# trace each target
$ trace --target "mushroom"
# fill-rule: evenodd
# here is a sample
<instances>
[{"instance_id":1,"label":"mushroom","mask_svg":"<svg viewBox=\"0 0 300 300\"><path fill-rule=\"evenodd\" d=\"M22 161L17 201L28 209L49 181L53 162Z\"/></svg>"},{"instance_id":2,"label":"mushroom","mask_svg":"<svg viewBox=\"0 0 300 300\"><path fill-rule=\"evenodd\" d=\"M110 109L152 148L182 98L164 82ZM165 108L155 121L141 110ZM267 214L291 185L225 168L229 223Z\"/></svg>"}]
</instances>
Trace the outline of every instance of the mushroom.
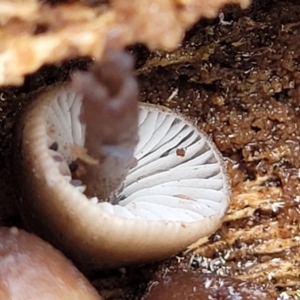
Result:
<instances>
[{"instance_id":1,"label":"mushroom","mask_svg":"<svg viewBox=\"0 0 300 300\"><path fill-rule=\"evenodd\" d=\"M131 97L127 95L128 105L133 105L129 110L124 109L123 114L95 119L95 116L110 105L115 109L120 103L110 99L103 101L99 97L93 97L93 93L102 93L99 86L110 85L111 79L92 74L98 83L83 80L85 89L80 93L74 90L74 84L53 85L40 94L25 113L19 127L17 140L16 171L20 183L21 195L19 204L23 218L27 226L55 245L82 266L93 269L115 267L152 261L169 257L183 250L198 239L214 232L220 225L229 203L230 186L221 155L211 140L186 118L164 107L130 101ZM120 80L121 88L113 87L118 91L126 94L128 89L136 86L127 77ZM99 190L90 189L88 179L92 173L100 177ZM87 135L93 136L100 154L90 149L86 140ZM107 180L101 176L101 172L94 172L94 166L103 167L103 173L114 173ZM116 68L113 76L121 77L125 70ZM110 138L114 136L117 127L119 136L114 146ZM109 131L107 145L101 136L106 129ZM101 194L104 186L113 186L114 190ZM129 119L126 113L133 114L132 124L124 122ZM112 91L108 91L104 96L117 97ZM118 63L124 62L127 57L120 59ZM100 69L107 70L102 62ZM133 97L138 93L133 88ZM107 158L111 163L105 164ZM115 127L116 122L122 125ZM98 194L106 196L98 198ZM139 135L139 142L135 135ZM97 101L102 101L98 106Z\"/></svg>"},{"instance_id":2,"label":"mushroom","mask_svg":"<svg viewBox=\"0 0 300 300\"><path fill-rule=\"evenodd\" d=\"M75 267L72 263L57 250L47 243L39 238L15 227L7 228L2 227L0 231L1 248L0 249L0 298L3 300L38 300L42 299L47 300L61 300L68 299L77 300L81 299L92 300L98 300L102 299L97 292L88 281Z\"/></svg>"},{"instance_id":3,"label":"mushroom","mask_svg":"<svg viewBox=\"0 0 300 300\"><path fill-rule=\"evenodd\" d=\"M184 299L195 300L247 300L261 300L259 299L271 300L276 298L276 293L273 286L266 286L247 281L243 281L239 279L227 276L222 276L214 274L201 274L185 270L180 270L175 271L171 269L161 275L149 283L148 289L142 299L143 300L180 300Z\"/></svg>"}]
</instances>

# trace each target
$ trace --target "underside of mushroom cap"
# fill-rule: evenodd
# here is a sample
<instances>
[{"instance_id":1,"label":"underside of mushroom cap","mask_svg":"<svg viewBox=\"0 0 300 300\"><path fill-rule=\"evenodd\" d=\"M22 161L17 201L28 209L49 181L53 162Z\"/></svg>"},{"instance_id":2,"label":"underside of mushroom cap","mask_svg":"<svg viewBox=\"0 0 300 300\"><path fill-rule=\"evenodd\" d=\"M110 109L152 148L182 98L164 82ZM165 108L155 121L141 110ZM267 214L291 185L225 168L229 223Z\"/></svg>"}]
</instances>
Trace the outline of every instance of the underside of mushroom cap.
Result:
<instances>
[{"instance_id":1,"label":"underside of mushroom cap","mask_svg":"<svg viewBox=\"0 0 300 300\"><path fill-rule=\"evenodd\" d=\"M212 142L185 118L165 108L146 104L139 104L139 142L135 151L137 165L131 169L118 195L119 202L115 204L104 202L94 197L89 199L85 196L82 181L72 178L72 165L76 158L76 152L72 150L74 145L82 147L84 143L85 128L78 119L82 101L82 96L72 91L68 85L53 87L42 93L25 114L19 132L19 152L17 156L18 176L21 182L22 200L20 204L23 218L31 228L60 248L79 263L94 268L114 267L135 263L146 262L164 258L179 252L198 239L214 232L220 225L229 203L230 187L221 156Z\"/></svg>"}]
</instances>

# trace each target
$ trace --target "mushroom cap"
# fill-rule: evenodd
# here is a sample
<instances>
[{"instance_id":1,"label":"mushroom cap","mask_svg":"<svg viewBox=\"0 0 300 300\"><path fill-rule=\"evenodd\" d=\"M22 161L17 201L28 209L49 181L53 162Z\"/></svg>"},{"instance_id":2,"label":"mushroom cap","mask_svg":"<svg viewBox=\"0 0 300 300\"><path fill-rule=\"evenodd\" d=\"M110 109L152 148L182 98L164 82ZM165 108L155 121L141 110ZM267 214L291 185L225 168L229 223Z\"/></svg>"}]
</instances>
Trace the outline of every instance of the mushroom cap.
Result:
<instances>
[{"instance_id":1,"label":"mushroom cap","mask_svg":"<svg viewBox=\"0 0 300 300\"><path fill-rule=\"evenodd\" d=\"M75 267L72 263L57 250L47 243L39 238L22 230L13 227L11 228L0 228L0 238L1 242L0 255L0 296L1 300L65 300L77 300L81 299L92 300L98 300L102 299L97 292L88 281Z\"/></svg>"},{"instance_id":2,"label":"mushroom cap","mask_svg":"<svg viewBox=\"0 0 300 300\"><path fill-rule=\"evenodd\" d=\"M72 180L69 166L74 159L70 146L75 145L82 146L84 142L84 128L78 119L82 97L70 89L69 85L54 86L40 94L24 115L19 127L15 170L20 182L21 196L19 205L24 220L29 227L43 237L51 242L82 266L94 269L122 266L135 263L142 263L165 258L180 252L198 239L214 232L220 225L229 203L230 187L221 155L209 138L183 117L165 108L146 104L140 104L139 121L139 134L140 140L135 153L138 163L129 173L124 184L124 189L120 193L120 202L116 205L106 202L100 202L94 198L89 200L83 193L84 187Z\"/></svg>"},{"instance_id":3,"label":"mushroom cap","mask_svg":"<svg viewBox=\"0 0 300 300\"><path fill-rule=\"evenodd\" d=\"M195 300L240 300L238 299L257 300L263 299L268 300L275 299L275 289L272 287L260 285L253 282L241 280L233 277L216 275L217 274L201 274L186 270L180 270L175 271L171 269L149 283L148 289L142 299L143 300L180 300L184 299Z\"/></svg>"}]
</instances>

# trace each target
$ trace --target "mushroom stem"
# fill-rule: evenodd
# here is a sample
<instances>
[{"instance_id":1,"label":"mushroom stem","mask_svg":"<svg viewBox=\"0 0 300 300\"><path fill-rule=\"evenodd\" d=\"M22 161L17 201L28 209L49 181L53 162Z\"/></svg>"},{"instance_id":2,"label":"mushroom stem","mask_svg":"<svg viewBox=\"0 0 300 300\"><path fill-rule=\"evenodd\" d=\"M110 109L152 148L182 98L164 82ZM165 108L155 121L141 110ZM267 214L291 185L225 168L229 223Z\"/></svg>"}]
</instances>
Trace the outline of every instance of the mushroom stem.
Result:
<instances>
[{"instance_id":1,"label":"mushroom stem","mask_svg":"<svg viewBox=\"0 0 300 300\"><path fill-rule=\"evenodd\" d=\"M89 197L97 197L103 201L116 202L118 201L117 197L128 172L136 163L134 156L134 151L138 141L138 120L137 83L133 75L133 61L131 57L123 51L117 50L110 50L105 53L102 62L98 63L88 72L81 72L73 79L73 88L83 95L83 99L80 120L86 127L86 132L84 148L76 152L78 168L75 172L75 176L83 182L87 186L85 194Z\"/></svg>"}]
</instances>

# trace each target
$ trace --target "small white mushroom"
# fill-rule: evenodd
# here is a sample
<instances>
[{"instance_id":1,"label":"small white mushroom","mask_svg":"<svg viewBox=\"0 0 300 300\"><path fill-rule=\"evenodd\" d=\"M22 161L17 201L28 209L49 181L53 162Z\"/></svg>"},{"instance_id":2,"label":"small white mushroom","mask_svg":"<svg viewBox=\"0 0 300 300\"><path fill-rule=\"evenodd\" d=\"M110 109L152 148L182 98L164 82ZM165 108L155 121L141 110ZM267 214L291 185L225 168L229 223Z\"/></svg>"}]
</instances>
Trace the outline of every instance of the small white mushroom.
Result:
<instances>
[{"instance_id":1,"label":"small white mushroom","mask_svg":"<svg viewBox=\"0 0 300 300\"><path fill-rule=\"evenodd\" d=\"M221 155L209 138L182 116L163 107L146 104L139 104L139 141L135 153L137 165L131 169L121 189L117 191L119 202L114 204L95 198L87 199L81 181L72 179L71 164L75 161L73 146L82 147L84 143L85 128L78 119L83 97L71 90L70 86L64 85L50 88L41 94L25 114L20 126L19 135L19 152L16 157L17 165L17 172L20 182L22 193L20 204L22 216L29 227L61 249L80 264L95 268L113 267L145 262L166 258L179 252L198 239L216 231L220 225L229 203L230 187Z\"/></svg>"}]
</instances>

